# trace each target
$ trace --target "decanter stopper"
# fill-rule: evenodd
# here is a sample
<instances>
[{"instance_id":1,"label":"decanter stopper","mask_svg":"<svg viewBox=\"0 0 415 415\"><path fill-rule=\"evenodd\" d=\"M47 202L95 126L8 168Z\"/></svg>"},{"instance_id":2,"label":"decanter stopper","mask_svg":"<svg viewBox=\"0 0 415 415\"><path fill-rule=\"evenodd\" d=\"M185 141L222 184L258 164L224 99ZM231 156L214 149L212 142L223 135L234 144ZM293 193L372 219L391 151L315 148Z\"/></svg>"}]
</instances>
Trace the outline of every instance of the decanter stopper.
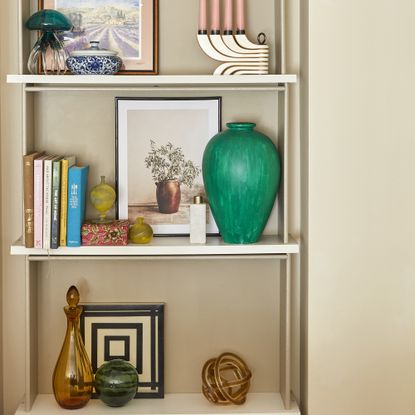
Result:
<instances>
[{"instance_id":1,"label":"decanter stopper","mask_svg":"<svg viewBox=\"0 0 415 415\"><path fill-rule=\"evenodd\" d=\"M66 295L66 299L68 304L70 308L73 308L77 306L79 302L80 298L79 292L76 287L77 286L71 286L68 290Z\"/></svg>"}]
</instances>

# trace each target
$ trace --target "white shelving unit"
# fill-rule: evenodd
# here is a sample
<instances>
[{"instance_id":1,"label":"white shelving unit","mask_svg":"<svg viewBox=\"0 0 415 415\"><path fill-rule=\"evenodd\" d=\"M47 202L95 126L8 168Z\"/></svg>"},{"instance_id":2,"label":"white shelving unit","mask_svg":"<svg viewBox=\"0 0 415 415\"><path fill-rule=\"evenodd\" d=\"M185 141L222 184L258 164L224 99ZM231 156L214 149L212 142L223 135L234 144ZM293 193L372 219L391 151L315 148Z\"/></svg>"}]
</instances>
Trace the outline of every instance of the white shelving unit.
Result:
<instances>
[{"instance_id":1,"label":"white shelving unit","mask_svg":"<svg viewBox=\"0 0 415 415\"><path fill-rule=\"evenodd\" d=\"M80 415L105 415L109 414L122 415L152 415L156 414L165 415L175 415L179 414L188 415L224 415L228 414L239 415L247 414L252 415L280 415L285 414L300 415L298 408L293 401L290 409L286 409L279 393L251 393L246 403L242 406L227 406L217 407L212 405L200 394L167 394L163 400L157 400L151 399L134 401L130 402L127 406L119 408L112 408L105 405L100 401L96 400L90 401L87 406L75 412ZM68 411L59 407L56 403L53 395L38 395L32 408L31 415L66 415ZM16 415L26 415L23 404L18 410Z\"/></svg>"},{"instance_id":2,"label":"white shelving unit","mask_svg":"<svg viewBox=\"0 0 415 415\"><path fill-rule=\"evenodd\" d=\"M25 248L23 241L21 239L11 246L11 255L25 255L31 257L37 257L41 256L50 257L56 257L63 256L67 257L90 256L222 256L227 256L231 255L235 256L258 255L276 255L295 254L299 252L299 246L291 237L288 243L283 243L279 236L263 236L260 241L254 244L244 245L233 245L224 243L220 237L207 237L207 242L203 245L190 244L188 237L155 237L150 244L141 246L132 244L126 246L116 247L83 246L78 248L59 247L58 249L48 249Z\"/></svg>"},{"instance_id":3,"label":"white shelving unit","mask_svg":"<svg viewBox=\"0 0 415 415\"><path fill-rule=\"evenodd\" d=\"M227 245L218 237L209 237L205 245L191 245L186 237L155 237L151 244L144 246L59 248L55 250L26 249L21 239L12 244L10 251L12 255L26 256L26 370L25 399L15 414L50 415L67 414L67 410L62 409L56 404L53 395L38 394L38 342L37 301L38 291L37 262L55 260L61 261L98 259L129 260L152 259L157 260L190 258L194 259L219 258L255 259L260 260L273 259L280 268L280 308L279 323L280 331L279 360L279 380L280 390L272 393L250 393L245 405L224 407L211 405L201 394L166 394L165 399L136 400L121 408L110 408L95 399L75 413L82 415L121 414L126 415L227 414L274 415L291 414L300 415L298 406L291 396L290 340L291 322L290 306L291 290L291 256L299 253L299 244L289 235L288 222L289 207L288 186L289 140L287 127L288 121L288 86L297 82L297 75L285 73L285 0L276 0L276 27L281 30L278 39L280 57L279 70L284 74L246 76L180 75L136 76L118 75L114 76L30 75L24 73L24 63L27 56L29 43L21 27L20 36L21 53L20 60L20 74L8 74L7 83L21 85L23 130L22 139L22 152L26 153L34 148L36 136L32 134L34 94L51 91L78 91L82 94L100 91L137 91L142 93L160 91L234 91L236 95L240 91L274 91L276 99L283 110L276 118L280 154L283 162L283 179L278 198L278 235L262 236L258 243L249 245ZM30 14L30 0L19 0L22 20Z\"/></svg>"},{"instance_id":4,"label":"white shelving unit","mask_svg":"<svg viewBox=\"0 0 415 415\"><path fill-rule=\"evenodd\" d=\"M213 86L217 85L228 86L276 86L280 84L296 83L298 77L294 74L274 75L262 75L240 76L225 75L221 76L207 75L166 75L144 76L118 75L109 76L83 75L56 75L52 77L49 75L16 75L12 74L7 76L7 82L16 84L55 85L101 85L105 86L112 85L127 85L154 86L158 87L163 86L193 85L206 86Z\"/></svg>"}]
</instances>

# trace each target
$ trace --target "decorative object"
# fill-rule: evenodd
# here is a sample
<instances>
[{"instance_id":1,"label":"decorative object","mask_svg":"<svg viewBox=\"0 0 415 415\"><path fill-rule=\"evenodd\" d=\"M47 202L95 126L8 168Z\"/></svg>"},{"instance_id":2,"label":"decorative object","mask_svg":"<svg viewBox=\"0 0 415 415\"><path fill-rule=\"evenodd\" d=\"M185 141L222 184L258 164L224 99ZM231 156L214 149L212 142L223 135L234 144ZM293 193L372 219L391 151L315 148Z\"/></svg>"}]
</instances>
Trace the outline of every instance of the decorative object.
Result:
<instances>
[{"instance_id":1,"label":"decorative object","mask_svg":"<svg viewBox=\"0 0 415 415\"><path fill-rule=\"evenodd\" d=\"M279 154L272 141L266 136L254 130L255 123L227 123L228 130L213 137L206 147L203 158L203 177L212 212L225 242L236 244L247 244L256 242L262 234L274 204L279 187L281 172L281 166Z\"/></svg>"},{"instance_id":2,"label":"decorative object","mask_svg":"<svg viewBox=\"0 0 415 415\"><path fill-rule=\"evenodd\" d=\"M152 75L158 73L158 0L113 0L109 1L81 0L39 0L39 9L55 9L63 13L71 19L74 26L72 31L64 33L64 46L67 53L88 47L90 41L100 41L101 47L107 49L116 50L123 63L120 73L125 74L145 74Z\"/></svg>"},{"instance_id":3,"label":"decorative object","mask_svg":"<svg viewBox=\"0 0 415 415\"><path fill-rule=\"evenodd\" d=\"M205 397L212 403L220 405L228 405L230 404L241 405L245 403L247 394L250 386L251 372L245 362L238 356L232 353L223 353L217 358L209 359L205 364L202 370L202 391Z\"/></svg>"},{"instance_id":4,"label":"decorative object","mask_svg":"<svg viewBox=\"0 0 415 415\"><path fill-rule=\"evenodd\" d=\"M136 368L126 361L121 359L114 359L103 364L99 367L95 375L95 379L94 386L99 399L109 406L114 407L119 407L123 406L136 396L138 384L138 376Z\"/></svg>"},{"instance_id":5,"label":"decorative object","mask_svg":"<svg viewBox=\"0 0 415 415\"><path fill-rule=\"evenodd\" d=\"M167 144L156 148L156 143L152 140L150 140L151 149L144 161L145 161L146 168L150 169L156 188L157 203L160 213L176 213L180 207L181 194L180 185L183 184L190 188L192 187L195 180L201 172L201 169L190 160L186 160L181 147L174 147L172 143L168 142Z\"/></svg>"},{"instance_id":6,"label":"decorative object","mask_svg":"<svg viewBox=\"0 0 415 415\"><path fill-rule=\"evenodd\" d=\"M65 62L67 58L67 54L60 38L60 32L72 29L72 26L70 19L60 12L53 10L40 10L32 15L26 22L26 29L39 31L40 35L33 48L29 56L27 65L28 69L31 74L36 74L39 67L39 62L41 63L41 67L44 74L48 74L48 69L58 74L61 72L66 72Z\"/></svg>"},{"instance_id":7,"label":"decorative object","mask_svg":"<svg viewBox=\"0 0 415 415\"><path fill-rule=\"evenodd\" d=\"M138 388L135 398L164 398L164 335L163 331L164 325L164 304L90 304L85 306L81 318L81 333L84 340L87 353L91 360L92 367L94 374L103 363L116 359L122 359L129 362L136 368L139 378ZM94 392L93 398L97 397Z\"/></svg>"},{"instance_id":8,"label":"decorative object","mask_svg":"<svg viewBox=\"0 0 415 415\"><path fill-rule=\"evenodd\" d=\"M128 244L129 220L114 220L114 221L103 223L96 223L88 221L83 224L81 229L82 241L82 245L89 246L125 246Z\"/></svg>"},{"instance_id":9,"label":"decorative object","mask_svg":"<svg viewBox=\"0 0 415 415\"><path fill-rule=\"evenodd\" d=\"M150 225L146 224L143 217L137 217L135 224L130 228L129 235L129 239L135 244L146 244L150 243L153 237L153 231Z\"/></svg>"},{"instance_id":10,"label":"decorative object","mask_svg":"<svg viewBox=\"0 0 415 415\"><path fill-rule=\"evenodd\" d=\"M116 198L116 193L113 187L106 183L105 176L101 176L101 180L100 184L93 187L90 193L90 201L94 208L100 212L99 219L93 221L93 223L108 223L112 221L111 219L106 219L107 212L112 208L115 202Z\"/></svg>"},{"instance_id":11,"label":"decorative object","mask_svg":"<svg viewBox=\"0 0 415 415\"><path fill-rule=\"evenodd\" d=\"M202 196L195 196L193 202L190 206L190 243L201 244L206 244L206 205Z\"/></svg>"},{"instance_id":12,"label":"decorative object","mask_svg":"<svg viewBox=\"0 0 415 415\"><path fill-rule=\"evenodd\" d=\"M67 293L66 298L68 305L64 309L67 319L67 328L65 337L61 351L54 370L52 382L53 386L53 392L56 400L60 406L66 409L77 409L86 405L91 397L93 385L93 375L90 361L86 353L84 345L81 338L79 326L80 318L83 308L78 305L79 301L79 292L75 286L71 286Z\"/></svg>"},{"instance_id":13,"label":"decorative object","mask_svg":"<svg viewBox=\"0 0 415 415\"><path fill-rule=\"evenodd\" d=\"M118 52L99 48L99 41L90 41L90 47L82 50L77 50L70 53L70 57L66 61L67 66L73 75L113 75L120 71L122 60L117 56Z\"/></svg>"},{"instance_id":14,"label":"decorative object","mask_svg":"<svg viewBox=\"0 0 415 415\"><path fill-rule=\"evenodd\" d=\"M258 40L259 44L255 44L249 41L245 34L245 7L244 0L237 0L237 28L235 37L233 34L233 0L225 0L224 32L221 36L220 13L220 0L211 0L211 28L210 35L208 34L207 19L207 4L206 0L199 0L199 23L197 39L200 46L205 53L211 58L224 63L217 68L214 73L216 75L253 75L268 74L269 70L269 46L265 44L266 40L266 36L262 33L258 35Z\"/></svg>"},{"instance_id":15,"label":"decorative object","mask_svg":"<svg viewBox=\"0 0 415 415\"><path fill-rule=\"evenodd\" d=\"M200 170L203 152L209 139L220 130L220 119L221 99L217 97L207 98L116 98L116 168L118 204L118 218L129 219L132 224L138 216L144 217L156 235L190 234L189 208L195 194L206 195ZM207 221L207 234L218 234L218 229L208 208Z\"/></svg>"}]
</instances>

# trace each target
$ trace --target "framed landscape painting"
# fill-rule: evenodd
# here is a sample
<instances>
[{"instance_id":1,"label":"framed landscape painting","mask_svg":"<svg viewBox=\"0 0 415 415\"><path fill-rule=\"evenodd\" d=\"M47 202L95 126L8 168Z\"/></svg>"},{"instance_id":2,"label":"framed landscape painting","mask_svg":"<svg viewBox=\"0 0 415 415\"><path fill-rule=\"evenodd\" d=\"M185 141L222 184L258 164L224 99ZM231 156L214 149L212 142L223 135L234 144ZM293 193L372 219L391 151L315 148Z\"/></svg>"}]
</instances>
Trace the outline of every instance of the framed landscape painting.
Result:
<instances>
[{"instance_id":1,"label":"framed landscape painting","mask_svg":"<svg viewBox=\"0 0 415 415\"><path fill-rule=\"evenodd\" d=\"M99 48L116 51L123 62L120 74L158 74L158 0L39 0L39 9L54 9L63 13L72 21L73 29L69 32L64 32L63 37L64 47L68 54L73 51L89 47L89 41L99 41Z\"/></svg>"},{"instance_id":2,"label":"framed landscape painting","mask_svg":"<svg viewBox=\"0 0 415 415\"><path fill-rule=\"evenodd\" d=\"M219 232L206 199L202 173L202 159L205 148L210 139L220 131L221 97L205 97L203 98L116 98L116 174L118 217L134 223L137 217L144 217L145 221L150 224L157 235L182 235L190 233L190 207L194 196L203 196L207 204L207 217L206 230L208 235L217 235Z\"/></svg>"}]
</instances>

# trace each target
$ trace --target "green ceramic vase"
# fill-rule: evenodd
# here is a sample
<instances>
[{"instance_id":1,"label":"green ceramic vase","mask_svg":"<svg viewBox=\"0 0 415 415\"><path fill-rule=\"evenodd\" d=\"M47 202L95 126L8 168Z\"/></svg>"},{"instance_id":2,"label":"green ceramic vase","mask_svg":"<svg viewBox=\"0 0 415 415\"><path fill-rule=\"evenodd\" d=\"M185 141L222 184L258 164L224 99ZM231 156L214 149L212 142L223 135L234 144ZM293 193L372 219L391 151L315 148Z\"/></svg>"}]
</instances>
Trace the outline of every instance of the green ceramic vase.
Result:
<instances>
[{"instance_id":1,"label":"green ceramic vase","mask_svg":"<svg viewBox=\"0 0 415 415\"><path fill-rule=\"evenodd\" d=\"M203 176L205 188L211 210L224 241L233 244L247 244L257 242L263 231L270 215L279 188L281 173L281 164L279 154L275 146L269 138L263 134L254 130L256 123L227 123L228 130L215 135L209 142L204 152L203 159Z\"/></svg>"}]
</instances>

